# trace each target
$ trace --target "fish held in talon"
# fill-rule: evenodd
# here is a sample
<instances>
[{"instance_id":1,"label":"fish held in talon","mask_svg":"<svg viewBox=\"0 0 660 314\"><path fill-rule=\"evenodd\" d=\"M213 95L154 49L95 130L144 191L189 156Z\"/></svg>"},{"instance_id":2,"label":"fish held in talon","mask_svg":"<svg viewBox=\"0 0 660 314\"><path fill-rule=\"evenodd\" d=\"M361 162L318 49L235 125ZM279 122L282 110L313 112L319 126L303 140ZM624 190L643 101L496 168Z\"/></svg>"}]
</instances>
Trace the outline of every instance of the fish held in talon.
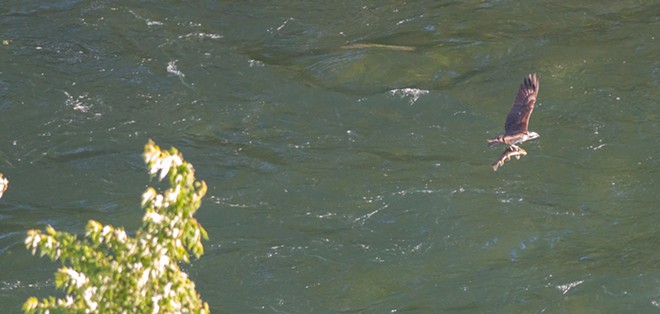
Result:
<instances>
[{"instance_id":1,"label":"fish held in talon","mask_svg":"<svg viewBox=\"0 0 660 314\"><path fill-rule=\"evenodd\" d=\"M493 170L497 170L506 160L510 160L510 156L518 159L528 153L517 145L529 140L535 139L541 136L538 133L528 130L529 120L535 105L539 89L539 83L535 73L529 74L523 81L514 100L513 105L509 112L505 122L505 134L487 140L489 146L494 146L498 144L509 145L503 153L499 160L492 165Z\"/></svg>"},{"instance_id":2,"label":"fish held in talon","mask_svg":"<svg viewBox=\"0 0 660 314\"><path fill-rule=\"evenodd\" d=\"M492 164L493 171L497 171L498 168L504 164L504 162L510 160L511 157L515 157L518 161L522 156L528 155L526 151L519 147L515 148L512 146L508 146L502 154L499 160Z\"/></svg>"}]
</instances>

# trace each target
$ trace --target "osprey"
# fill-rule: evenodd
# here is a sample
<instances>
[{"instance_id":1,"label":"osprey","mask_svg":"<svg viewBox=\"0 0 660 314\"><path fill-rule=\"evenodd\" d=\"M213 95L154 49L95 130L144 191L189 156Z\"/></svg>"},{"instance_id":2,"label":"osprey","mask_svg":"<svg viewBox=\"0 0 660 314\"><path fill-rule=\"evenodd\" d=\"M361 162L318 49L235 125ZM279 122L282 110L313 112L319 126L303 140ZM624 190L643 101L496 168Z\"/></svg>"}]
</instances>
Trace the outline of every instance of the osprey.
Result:
<instances>
[{"instance_id":1,"label":"osprey","mask_svg":"<svg viewBox=\"0 0 660 314\"><path fill-rule=\"evenodd\" d=\"M505 121L505 134L487 140L489 146L493 146L499 143L509 145L502 154L499 160L492 165L493 170L497 170L499 166L503 165L505 161L513 157L520 159L521 156L525 156L527 152L516 145L541 136L537 133L528 131L528 127L529 119L533 110L539 89L539 84L535 73L527 75L520 87L511 109Z\"/></svg>"}]
</instances>

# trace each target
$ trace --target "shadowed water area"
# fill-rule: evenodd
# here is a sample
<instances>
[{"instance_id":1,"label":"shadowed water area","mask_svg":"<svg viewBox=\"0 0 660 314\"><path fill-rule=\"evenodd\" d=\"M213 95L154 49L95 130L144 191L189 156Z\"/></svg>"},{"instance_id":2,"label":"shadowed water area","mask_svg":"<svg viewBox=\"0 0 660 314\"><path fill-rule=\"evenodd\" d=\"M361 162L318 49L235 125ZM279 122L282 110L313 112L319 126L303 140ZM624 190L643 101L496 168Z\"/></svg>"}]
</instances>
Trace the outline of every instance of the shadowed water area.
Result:
<instances>
[{"instance_id":1,"label":"shadowed water area","mask_svg":"<svg viewBox=\"0 0 660 314\"><path fill-rule=\"evenodd\" d=\"M149 182L140 152L150 137L163 147L176 146L210 188L197 217L210 234L202 258L184 266L214 313L385 313L389 312L512 313L638 313L660 311L660 156L660 43L660 5L655 1L525 1L141 1L9 0L0 5L0 169L11 182L0 204L0 309L17 313L28 296L64 295L54 289L53 276L59 264L30 254L22 244L28 229L50 226L81 235L89 218L133 230L141 224L140 196ZM503 133L504 120L523 77L537 72L541 88L529 128L542 136L522 145L529 155L508 162L495 173L490 167L504 148L487 148L486 139Z\"/></svg>"}]
</instances>

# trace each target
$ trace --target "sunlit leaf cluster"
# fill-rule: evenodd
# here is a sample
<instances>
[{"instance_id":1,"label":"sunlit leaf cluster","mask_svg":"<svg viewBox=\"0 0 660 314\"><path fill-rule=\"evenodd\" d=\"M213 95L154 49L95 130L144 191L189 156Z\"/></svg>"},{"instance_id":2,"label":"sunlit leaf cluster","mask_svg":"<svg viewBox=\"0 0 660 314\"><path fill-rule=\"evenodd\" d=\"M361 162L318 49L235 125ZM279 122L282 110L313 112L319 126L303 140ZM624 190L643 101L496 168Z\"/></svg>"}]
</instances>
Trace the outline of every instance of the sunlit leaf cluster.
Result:
<instances>
[{"instance_id":1,"label":"sunlit leaf cluster","mask_svg":"<svg viewBox=\"0 0 660 314\"><path fill-rule=\"evenodd\" d=\"M174 148L164 152L151 141L145 145L144 158L151 175L161 180L168 177L170 187L161 193L151 186L142 194L142 205L145 211L140 228L131 237L122 229L90 220L87 224L84 237L56 230L49 225L44 231L30 230L25 241L26 247L33 252L54 260L61 260L64 266L58 270L55 276L55 286L66 291L64 298L50 297L42 300L32 297L25 302L24 309L27 313L69 312L76 313L209 313L208 304L202 301L195 289L195 285L179 267L179 262L189 262L191 254L198 258L203 254L202 239L207 239L207 233L193 216L200 206L202 198L206 192L205 182L195 180L193 165L184 161L180 153Z\"/></svg>"}]
</instances>

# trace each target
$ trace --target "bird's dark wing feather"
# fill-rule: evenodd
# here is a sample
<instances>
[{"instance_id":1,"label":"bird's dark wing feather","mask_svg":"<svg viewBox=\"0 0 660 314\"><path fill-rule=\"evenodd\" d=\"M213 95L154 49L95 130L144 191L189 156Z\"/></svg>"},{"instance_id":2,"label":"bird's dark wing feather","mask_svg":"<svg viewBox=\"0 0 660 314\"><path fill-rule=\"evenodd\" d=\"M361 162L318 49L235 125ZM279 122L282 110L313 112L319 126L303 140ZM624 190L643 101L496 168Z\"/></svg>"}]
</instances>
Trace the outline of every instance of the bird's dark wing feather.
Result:
<instances>
[{"instance_id":1,"label":"bird's dark wing feather","mask_svg":"<svg viewBox=\"0 0 660 314\"><path fill-rule=\"evenodd\" d=\"M507 117L505 124L505 134L509 135L518 133L528 131L528 127L529 119L534 108L539 88L539 83L534 73L525 78L519 89L518 93L515 99L512 107Z\"/></svg>"}]
</instances>

